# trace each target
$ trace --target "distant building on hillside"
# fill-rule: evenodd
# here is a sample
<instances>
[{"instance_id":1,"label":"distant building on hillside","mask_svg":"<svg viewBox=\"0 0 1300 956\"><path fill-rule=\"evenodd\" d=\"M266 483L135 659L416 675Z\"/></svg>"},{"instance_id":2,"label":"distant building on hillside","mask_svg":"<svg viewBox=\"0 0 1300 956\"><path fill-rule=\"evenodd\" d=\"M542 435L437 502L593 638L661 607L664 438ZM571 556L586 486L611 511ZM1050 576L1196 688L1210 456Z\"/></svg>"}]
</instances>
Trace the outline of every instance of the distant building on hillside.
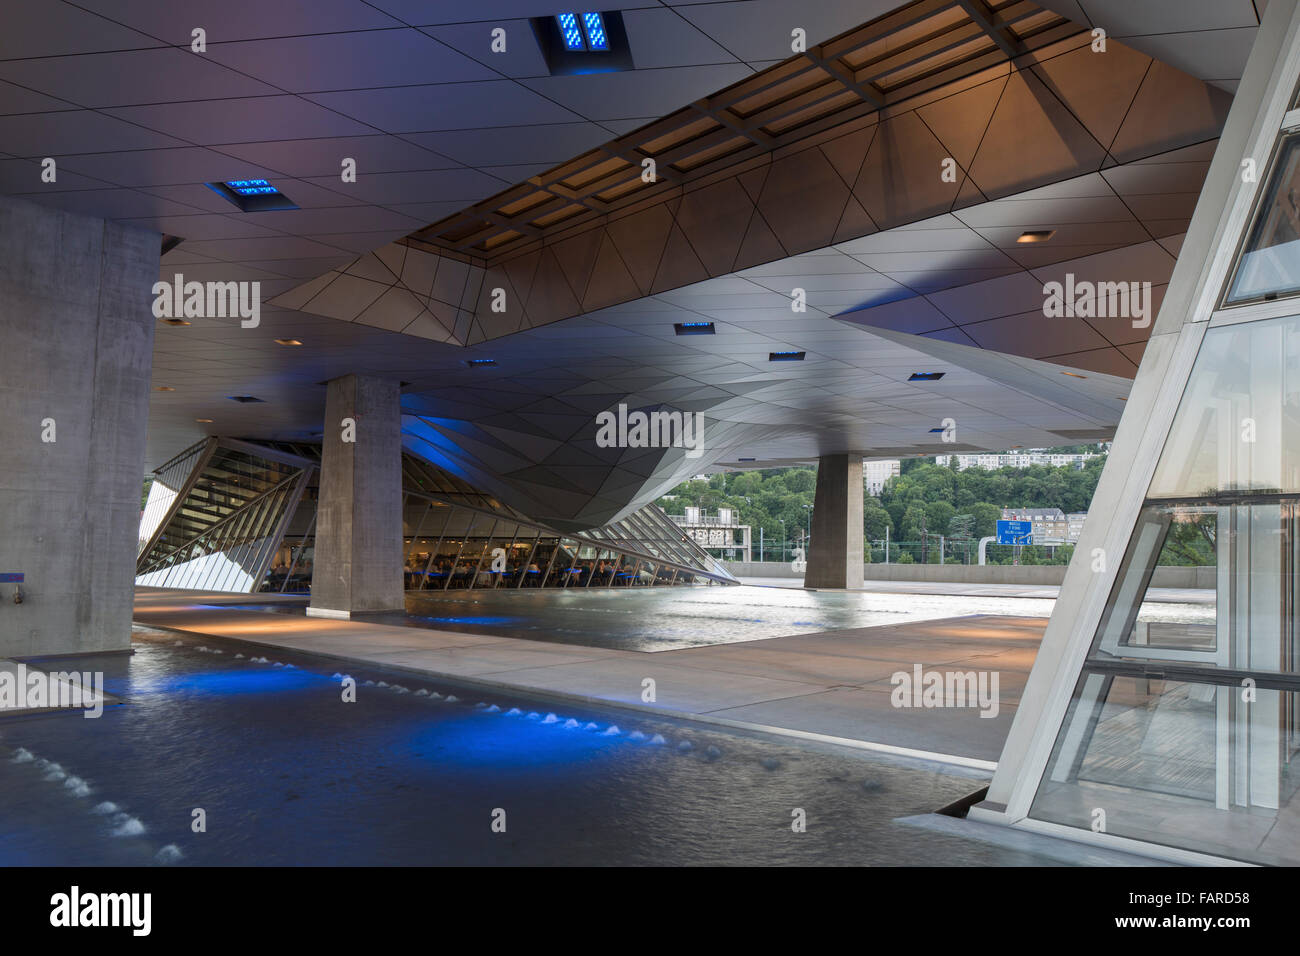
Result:
<instances>
[{"instance_id":1,"label":"distant building on hillside","mask_svg":"<svg viewBox=\"0 0 1300 956\"><path fill-rule=\"evenodd\" d=\"M1066 466L1082 469L1087 461L1105 453L1090 453L1066 454L1050 453L1039 450L1029 450L1022 452L945 455L935 456L936 465L947 467L954 458L959 471L975 468L990 470L1008 467L1022 468L1034 465L1045 465L1057 467Z\"/></svg>"},{"instance_id":2,"label":"distant building on hillside","mask_svg":"<svg viewBox=\"0 0 1300 956\"><path fill-rule=\"evenodd\" d=\"M864 486L866 494L875 497L880 497L886 484L890 478L899 476L901 472L901 460L884 460L882 461L868 461L863 463Z\"/></svg>"},{"instance_id":3,"label":"distant building on hillside","mask_svg":"<svg viewBox=\"0 0 1300 956\"><path fill-rule=\"evenodd\" d=\"M668 515L693 541L712 555L723 560L748 562L752 560L752 547L751 526L741 524L735 510L728 507L720 507L716 516L707 515L699 506L686 505L684 515Z\"/></svg>"}]
</instances>

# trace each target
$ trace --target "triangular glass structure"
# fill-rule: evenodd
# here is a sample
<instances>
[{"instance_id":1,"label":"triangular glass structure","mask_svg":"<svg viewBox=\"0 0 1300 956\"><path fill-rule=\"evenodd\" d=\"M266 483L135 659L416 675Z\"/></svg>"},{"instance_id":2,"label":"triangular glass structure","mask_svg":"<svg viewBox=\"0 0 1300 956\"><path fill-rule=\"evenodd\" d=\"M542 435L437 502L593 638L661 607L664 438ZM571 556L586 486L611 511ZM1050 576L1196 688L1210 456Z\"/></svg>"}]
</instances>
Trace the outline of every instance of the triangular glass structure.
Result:
<instances>
[{"instance_id":1,"label":"triangular glass structure","mask_svg":"<svg viewBox=\"0 0 1300 956\"><path fill-rule=\"evenodd\" d=\"M579 532L561 532L535 520L407 450L402 456L404 585L410 591L519 588L606 588L737 582L721 562L708 554L652 503L611 524ZM157 470L142 520L137 585L242 592L306 593L311 588L320 444L210 438L187 449Z\"/></svg>"},{"instance_id":2,"label":"triangular glass structure","mask_svg":"<svg viewBox=\"0 0 1300 956\"><path fill-rule=\"evenodd\" d=\"M1291 2L1270 6L1227 124L1083 533L986 800L972 808L971 817L1188 862L1224 860L1293 865L1300 862L1300 198L1300 120L1295 91L1300 65L1300 14ZM1144 619L1142 608L1155 567L1186 565L1207 598L1172 623ZM1256 183L1255 163L1268 170Z\"/></svg>"},{"instance_id":3,"label":"triangular glass structure","mask_svg":"<svg viewBox=\"0 0 1300 956\"><path fill-rule=\"evenodd\" d=\"M1125 836L1260 862L1295 862L1300 856L1300 762L1300 632L1296 614L1300 591L1300 315L1208 328L1069 707L1029 814L1033 818ZM1213 574L1215 602L1180 623L1144 622L1140 610L1154 567L1192 563Z\"/></svg>"}]
</instances>

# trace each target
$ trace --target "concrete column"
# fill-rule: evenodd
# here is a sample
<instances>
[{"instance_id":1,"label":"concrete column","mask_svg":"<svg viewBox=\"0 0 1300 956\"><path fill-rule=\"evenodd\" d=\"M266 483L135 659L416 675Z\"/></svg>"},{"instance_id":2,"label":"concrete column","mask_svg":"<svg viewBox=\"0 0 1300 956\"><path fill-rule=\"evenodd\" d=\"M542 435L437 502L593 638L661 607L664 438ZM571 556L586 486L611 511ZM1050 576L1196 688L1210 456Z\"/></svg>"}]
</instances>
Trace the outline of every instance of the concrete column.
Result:
<instances>
[{"instance_id":1,"label":"concrete column","mask_svg":"<svg viewBox=\"0 0 1300 956\"><path fill-rule=\"evenodd\" d=\"M328 382L310 607L306 611L313 616L348 618L354 613L404 609L402 554L402 489L399 384L395 381L349 375Z\"/></svg>"},{"instance_id":2,"label":"concrete column","mask_svg":"<svg viewBox=\"0 0 1300 956\"><path fill-rule=\"evenodd\" d=\"M841 454L822 456L818 466L812 522L812 533L804 582L805 587L828 588L861 588L863 583L864 550L863 507L864 503L863 466L861 455Z\"/></svg>"},{"instance_id":3,"label":"concrete column","mask_svg":"<svg viewBox=\"0 0 1300 956\"><path fill-rule=\"evenodd\" d=\"M159 271L159 234L0 196L0 576L0 658L129 650L134 574L141 499L154 327L151 290ZM14 604L15 588L22 588L22 604ZM4 578L21 572L21 585Z\"/></svg>"}]
</instances>

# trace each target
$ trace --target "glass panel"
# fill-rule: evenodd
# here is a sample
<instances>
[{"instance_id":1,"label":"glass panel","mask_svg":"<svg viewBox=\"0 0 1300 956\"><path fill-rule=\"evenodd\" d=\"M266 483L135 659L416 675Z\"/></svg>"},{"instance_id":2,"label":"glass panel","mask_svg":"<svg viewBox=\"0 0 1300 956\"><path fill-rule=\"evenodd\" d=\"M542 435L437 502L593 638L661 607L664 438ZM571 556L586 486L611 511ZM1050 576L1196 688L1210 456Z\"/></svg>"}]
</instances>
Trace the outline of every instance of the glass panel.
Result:
<instances>
[{"instance_id":1,"label":"glass panel","mask_svg":"<svg viewBox=\"0 0 1300 956\"><path fill-rule=\"evenodd\" d=\"M295 547L295 562L291 566L291 571L284 588L285 593L310 593L314 555L314 535L303 538Z\"/></svg>"},{"instance_id":2,"label":"glass panel","mask_svg":"<svg viewBox=\"0 0 1300 956\"><path fill-rule=\"evenodd\" d=\"M403 518L403 583L404 591L419 587L423 580L423 572L429 560L427 541L421 553L421 537L424 533L424 523L431 509L428 500L405 494L403 498L402 512Z\"/></svg>"},{"instance_id":3,"label":"glass panel","mask_svg":"<svg viewBox=\"0 0 1300 956\"><path fill-rule=\"evenodd\" d=\"M540 534L534 529L521 526L512 548L512 560L516 565L516 571L508 586L516 588L532 585L540 575L541 569L537 567L536 545Z\"/></svg>"},{"instance_id":4,"label":"glass panel","mask_svg":"<svg viewBox=\"0 0 1300 956\"><path fill-rule=\"evenodd\" d=\"M1232 304L1293 294L1300 289L1300 133L1283 139L1262 205L1256 211L1256 219L1241 254L1225 302Z\"/></svg>"},{"instance_id":5,"label":"glass panel","mask_svg":"<svg viewBox=\"0 0 1300 956\"><path fill-rule=\"evenodd\" d=\"M141 517L138 553L142 551L164 520L175 501L177 495L190 476L206 448L207 439L196 444L157 470L149 487L146 506Z\"/></svg>"},{"instance_id":6,"label":"glass panel","mask_svg":"<svg viewBox=\"0 0 1300 956\"><path fill-rule=\"evenodd\" d=\"M1222 492L1300 492L1300 317L1285 318L1213 328L1206 333L1149 492L1149 497L1196 497Z\"/></svg>"},{"instance_id":7,"label":"glass panel","mask_svg":"<svg viewBox=\"0 0 1300 956\"><path fill-rule=\"evenodd\" d=\"M440 502L429 502L430 509L425 518L420 541L415 550L416 564L413 570L412 588L423 590L442 586L445 580L445 576L439 576L435 569L447 527L454 509L450 505Z\"/></svg>"},{"instance_id":8,"label":"glass panel","mask_svg":"<svg viewBox=\"0 0 1300 956\"><path fill-rule=\"evenodd\" d=\"M1300 814L1290 805L1298 784L1291 765L1300 742L1300 629L1296 624L1300 590L1300 322L1289 316L1207 330L1149 490L1030 812L1032 817L1090 829L1103 819L1105 832L1257 862L1293 862L1300 842ZM1213 603L1190 605L1173 620L1147 621L1141 608L1157 568L1190 575L1181 586L1213 588Z\"/></svg>"},{"instance_id":9,"label":"glass panel","mask_svg":"<svg viewBox=\"0 0 1300 956\"><path fill-rule=\"evenodd\" d=\"M1103 821L1105 832L1261 863L1293 864L1300 831L1300 802L1294 799L1300 782L1293 763L1300 744L1297 692L1255 687L1252 700L1244 701L1241 685L1110 675L1093 672L1083 675L1031 811L1032 817L1088 829Z\"/></svg>"},{"instance_id":10,"label":"glass panel","mask_svg":"<svg viewBox=\"0 0 1300 956\"><path fill-rule=\"evenodd\" d=\"M1143 509L1127 555L1106 608L1092 652L1097 658L1150 657L1155 649L1189 653L1161 654L1165 658L1213 665L1218 658L1219 644L1213 603L1195 608L1196 618L1177 623L1146 621L1144 617L1167 617L1162 614L1152 615L1141 612L1142 603L1156 567L1184 567L1188 569L1187 587L1214 582L1219 552L1228 544L1219 537L1219 525L1222 509L1208 506L1156 504Z\"/></svg>"},{"instance_id":11,"label":"glass panel","mask_svg":"<svg viewBox=\"0 0 1300 956\"><path fill-rule=\"evenodd\" d=\"M479 571L480 587L495 588L512 581L518 570L511 547L512 542L518 526L512 522L498 521L494 529Z\"/></svg>"},{"instance_id":12,"label":"glass panel","mask_svg":"<svg viewBox=\"0 0 1300 956\"><path fill-rule=\"evenodd\" d=\"M611 563L614 556L613 552L588 545L580 545L577 564L581 569L581 576L573 583L588 587L606 587L612 575Z\"/></svg>"},{"instance_id":13,"label":"glass panel","mask_svg":"<svg viewBox=\"0 0 1300 956\"><path fill-rule=\"evenodd\" d=\"M487 553L492 531L496 523L496 519L488 516L477 516L461 552L456 574L453 579L453 586L474 587L491 587L492 580L485 557Z\"/></svg>"},{"instance_id":14,"label":"glass panel","mask_svg":"<svg viewBox=\"0 0 1300 956\"><path fill-rule=\"evenodd\" d=\"M451 508L442 537L427 576L430 588L448 588L455 576L458 557L475 514L460 508ZM464 584L463 576L460 585Z\"/></svg>"},{"instance_id":15,"label":"glass panel","mask_svg":"<svg viewBox=\"0 0 1300 956\"><path fill-rule=\"evenodd\" d=\"M552 571L547 580L547 587L566 587L578 580L582 574L582 569L577 560L578 545L576 541L566 538L561 541L553 562Z\"/></svg>"},{"instance_id":16,"label":"glass panel","mask_svg":"<svg viewBox=\"0 0 1300 956\"><path fill-rule=\"evenodd\" d=\"M639 560L629 555L623 555L613 570L612 586L625 587L632 585Z\"/></svg>"},{"instance_id":17,"label":"glass panel","mask_svg":"<svg viewBox=\"0 0 1300 956\"><path fill-rule=\"evenodd\" d=\"M538 540L522 587L538 587L549 586L553 576L552 560L558 557L556 553L558 542L558 538L541 536Z\"/></svg>"}]
</instances>

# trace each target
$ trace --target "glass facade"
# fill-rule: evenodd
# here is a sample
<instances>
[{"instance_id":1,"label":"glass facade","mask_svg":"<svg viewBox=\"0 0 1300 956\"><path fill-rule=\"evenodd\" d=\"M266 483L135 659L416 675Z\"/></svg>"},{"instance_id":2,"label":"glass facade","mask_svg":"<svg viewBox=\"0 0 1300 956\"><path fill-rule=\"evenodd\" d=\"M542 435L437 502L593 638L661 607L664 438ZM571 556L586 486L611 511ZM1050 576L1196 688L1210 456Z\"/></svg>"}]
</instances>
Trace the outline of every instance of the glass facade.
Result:
<instances>
[{"instance_id":1,"label":"glass facade","mask_svg":"<svg viewBox=\"0 0 1300 956\"><path fill-rule=\"evenodd\" d=\"M1225 303L1232 304L1296 294L1300 289L1300 134L1285 137L1280 143L1272 178L1256 216L1255 222L1242 251Z\"/></svg>"},{"instance_id":2,"label":"glass facade","mask_svg":"<svg viewBox=\"0 0 1300 956\"><path fill-rule=\"evenodd\" d=\"M183 460L191 462L191 472L182 483L177 480L173 463L160 469L159 478L167 471L166 483L184 490L172 493L170 506L137 560L136 585L226 591L252 591L263 581L285 530L286 518L297 502L314 467L309 461L280 457L263 457L255 447L209 439L195 456L187 452Z\"/></svg>"},{"instance_id":3,"label":"glass facade","mask_svg":"<svg viewBox=\"0 0 1300 956\"><path fill-rule=\"evenodd\" d=\"M1293 862L1300 854L1300 770L1294 761L1300 749L1300 631L1296 621L1300 593L1300 316L1214 326L1206 332L1137 523L1029 814L1035 818L1090 829L1103 819L1105 832L1260 863ZM1154 567L1173 554L1201 554L1217 571L1212 620L1181 624L1144 623L1138 613Z\"/></svg>"},{"instance_id":4,"label":"glass facade","mask_svg":"<svg viewBox=\"0 0 1300 956\"><path fill-rule=\"evenodd\" d=\"M735 583L722 564L702 550L653 504L606 527L565 535L532 520L461 480L408 453L403 455L403 584L407 591L525 588L604 588ZM251 592L310 593L320 446L285 442L257 444L211 439L183 453L158 472L158 532L142 549L135 582L140 585ZM260 446L272 457L258 457Z\"/></svg>"},{"instance_id":5,"label":"glass facade","mask_svg":"<svg viewBox=\"0 0 1300 956\"><path fill-rule=\"evenodd\" d=\"M189 447L157 470L150 485L140 524L137 557L145 552L170 512L175 501L193 473L196 464L208 448L209 442L205 439Z\"/></svg>"}]
</instances>

